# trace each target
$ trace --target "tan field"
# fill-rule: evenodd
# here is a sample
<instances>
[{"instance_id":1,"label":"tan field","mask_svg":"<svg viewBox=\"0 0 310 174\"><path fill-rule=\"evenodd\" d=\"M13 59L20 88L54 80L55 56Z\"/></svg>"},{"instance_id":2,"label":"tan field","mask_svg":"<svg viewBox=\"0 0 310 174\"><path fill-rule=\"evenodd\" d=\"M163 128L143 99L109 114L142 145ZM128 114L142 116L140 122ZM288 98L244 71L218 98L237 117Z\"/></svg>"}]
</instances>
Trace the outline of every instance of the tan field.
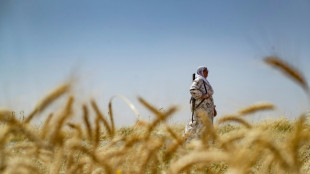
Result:
<instances>
[{"instance_id":1,"label":"tan field","mask_svg":"<svg viewBox=\"0 0 310 174\"><path fill-rule=\"evenodd\" d=\"M111 102L109 106L109 114L105 116L94 100L88 101L80 108L83 112L83 121L77 123L72 121L77 115L73 107L76 103L73 95L69 93L72 83L62 85L54 90L38 103L36 108L23 120L13 117L10 110L0 110L0 173L63 173L74 174L78 173L93 174L124 174L165 173L169 174L188 173L228 173L232 174L255 173L282 173L293 174L310 172L310 127L306 112L300 116L294 121L290 121L284 118L259 122L255 124L248 123L243 117L249 117L253 113L274 109L274 105L270 103L262 103L248 106L231 115L221 116L212 128L204 119L206 127L202 139L186 144L183 137L184 125L171 125L166 123L167 119L175 115L176 107L167 108L166 111L159 111L149 102L139 97L140 102L157 117L151 122L137 121L135 125L118 129L115 128ZM301 86L309 96L309 89L307 83L298 71L276 57L267 57L266 63L279 69ZM50 114L42 125L38 127L32 125L31 121L51 104L64 95L68 96L67 102L60 112L56 111ZM90 123L95 121L94 126Z\"/></svg>"}]
</instances>

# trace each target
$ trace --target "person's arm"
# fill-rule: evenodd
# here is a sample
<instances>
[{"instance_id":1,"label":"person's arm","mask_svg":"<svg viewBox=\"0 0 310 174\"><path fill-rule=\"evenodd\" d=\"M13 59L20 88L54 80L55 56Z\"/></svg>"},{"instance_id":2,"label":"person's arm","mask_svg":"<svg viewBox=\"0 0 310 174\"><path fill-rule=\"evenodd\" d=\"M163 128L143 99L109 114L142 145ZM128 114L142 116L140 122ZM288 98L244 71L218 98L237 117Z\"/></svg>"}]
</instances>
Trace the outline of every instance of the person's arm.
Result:
<instances>
[{"instance_id":1,"label":"person's arm","mask_svg":"<svg viewBox=\"0 0 310 174\"><path fill-rule=\"evenodd\" d=\"M192 84L190 90L190 92L193 98L197 99L196 100L198 99L202 99L203 94L200 90L200 86L202 82L196 79L195 79Z\"/></svg>"},{"instance_id":2,"label":"person's arm","mask_svg":"<svg viewBox=\"0 0 310 174\"><path fill-rule=\"evenodd\" d=\"M206 99L210 98L214 93L214 92L211 85L209 84L205 84L207 89L207 94L204 94L202 97Z\"/></svg>"}]
</instances>

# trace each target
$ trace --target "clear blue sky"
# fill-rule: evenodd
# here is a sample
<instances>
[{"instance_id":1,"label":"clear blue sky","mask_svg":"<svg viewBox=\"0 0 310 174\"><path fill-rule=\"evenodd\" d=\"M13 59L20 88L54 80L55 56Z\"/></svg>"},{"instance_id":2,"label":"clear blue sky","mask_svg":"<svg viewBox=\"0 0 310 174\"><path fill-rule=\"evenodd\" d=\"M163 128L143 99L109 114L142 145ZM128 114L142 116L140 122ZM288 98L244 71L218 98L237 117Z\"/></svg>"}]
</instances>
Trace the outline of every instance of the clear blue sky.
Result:
<instances>
[{"instance_id":1,"label":"clear blue sky","mask_svg":"<svg viewBox=\"0 0 310 174\"><path fill-rule=\"evenodd\" d=\"M290 80L263 64L262 60L264 56L276 53L301 70L309 81L310 49L310 0L291 1L287 0L234 0L219 1L195 0L155 0L151 1L133 0L102 0L94 1L84 0L22 1L0 0L0 106L18 111L24 110L28 114L37 101L51 89L69 78L71 72L75 72L80 79L76 85L77 96L80 104L92 97L98 101L102 109L106 109L109 98L116 94L123 94L136 105L145 119L152 115L144 110L138 102L136 96L142 96L159 108L166 108L172 105L178 105L180 109L172 120L184 122L190 118L189 101L189 87L191 83L191 75L198 66L204 65L209 68L210 73L208 78L215 91L214 97L220 116L227 113L232 113L243 107L258 101L271 101L278 107L277 113L268 113L274 117L285 115L293 119L300 113L308 109L309 104L302 90ZM120 126L135 122L135 117L124 103L116 98L114 110Z\"/></svg>"}]
</instances>

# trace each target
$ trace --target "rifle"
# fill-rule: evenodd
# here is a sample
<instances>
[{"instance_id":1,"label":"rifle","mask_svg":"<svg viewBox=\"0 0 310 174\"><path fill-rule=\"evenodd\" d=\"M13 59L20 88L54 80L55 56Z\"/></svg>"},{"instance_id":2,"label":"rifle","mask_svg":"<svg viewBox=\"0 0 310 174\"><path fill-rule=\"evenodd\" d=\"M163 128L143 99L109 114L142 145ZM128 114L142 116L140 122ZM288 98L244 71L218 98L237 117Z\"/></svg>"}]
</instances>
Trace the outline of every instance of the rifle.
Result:
<instances>
[{"instance_id":1,"label":"rifle","mask_svg":"<svg viewBox=\"0 0 310 174\"><path fill-rule=\"evenodd\" d=\"M193 123L193 118L195 107L196 99L192 97L191 96L191 100L190 100L192 107L191 105L192 117L192 121ZM196 80L195 79L195 72L192 76L192 81Z\"/></svg>"}]
</instances>

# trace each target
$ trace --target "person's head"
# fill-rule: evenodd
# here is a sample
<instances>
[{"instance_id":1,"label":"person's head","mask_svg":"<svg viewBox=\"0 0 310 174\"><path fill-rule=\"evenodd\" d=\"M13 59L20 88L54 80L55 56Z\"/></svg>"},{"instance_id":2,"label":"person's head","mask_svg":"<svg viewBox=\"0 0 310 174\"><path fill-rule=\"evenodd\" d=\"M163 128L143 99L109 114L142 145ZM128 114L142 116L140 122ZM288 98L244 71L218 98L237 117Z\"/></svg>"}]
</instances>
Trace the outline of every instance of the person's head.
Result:
<instances>
[{"instance_id":1,"label":"person's head","mask_svg":"<svg viewBox=\"0 0 310 174\"><path fill-rule=\"evenodd\" d=\"M199 68L198 66L197 73L197 74L206 78L208 77L208 71L207 67L200 66Z\"/></svg>"}]
</instances>

